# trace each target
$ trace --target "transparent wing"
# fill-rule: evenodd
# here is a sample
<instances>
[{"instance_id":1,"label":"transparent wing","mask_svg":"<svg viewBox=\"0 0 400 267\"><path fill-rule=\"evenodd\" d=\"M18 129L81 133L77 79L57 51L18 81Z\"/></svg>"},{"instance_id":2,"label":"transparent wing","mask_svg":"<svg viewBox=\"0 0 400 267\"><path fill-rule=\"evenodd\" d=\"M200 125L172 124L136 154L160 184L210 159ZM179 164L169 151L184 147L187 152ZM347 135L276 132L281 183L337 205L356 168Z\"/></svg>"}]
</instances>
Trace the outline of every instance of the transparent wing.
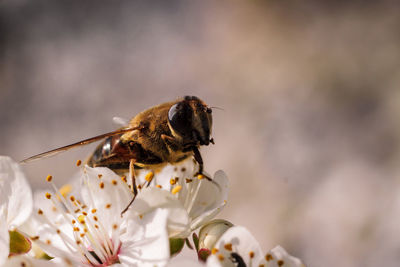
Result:
<instances>
[{"instance_id":1,"label":"transparent wing","mask_svg":"<svg viewBox=\"0 0 400 267\"><path fill-rule=\"evenodd\" d=\"M61 147L45 152L32 156L21 161L20 163L26 163L34 161L40 159L50 157L73 148L89 144L103 139L107 137L127 132L135 130L139 128L140 127L134 127L130 128L126 128L118 129L118 130L106 133L96 136L68 145Z\"/></svg>"}]
</instances>

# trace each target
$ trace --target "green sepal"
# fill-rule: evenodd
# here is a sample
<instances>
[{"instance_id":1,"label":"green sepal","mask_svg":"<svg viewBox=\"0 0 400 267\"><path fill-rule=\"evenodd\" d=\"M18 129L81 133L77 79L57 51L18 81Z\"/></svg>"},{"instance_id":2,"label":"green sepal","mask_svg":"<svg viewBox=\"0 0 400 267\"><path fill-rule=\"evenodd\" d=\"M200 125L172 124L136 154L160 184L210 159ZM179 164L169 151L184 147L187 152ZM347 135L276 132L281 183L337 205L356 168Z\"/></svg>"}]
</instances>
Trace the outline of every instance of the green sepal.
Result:
<instances>
[{"instance_id":1,"label":"green sepal","mask_svg":"<svg viewBox=\"0 0 400 267\"><path fill-rule=\"evenodd\" d=\"M192 236L193 242L195 246L197 252L198 250L199 252L199 239L196 233L193 233Z\"/></svg>"},{"instance_id":2,"label":"green sepal","mask_svg":"<svg viewBox=\"0 0 400 267\"><path fill-rule=\"evenodd\" d=\"M180 238L171 238L169 239L170 249L170 255L173 256L178 254L182 249L185 243L185 240Z\"/></svg>"},{"instance_id":3,"label":"green sepal","mask_svg":"<svg viewBox=\"0 0 400 267\"><path fill-rule=\"evenodd\" d=\"M49 256L47 253L43 253L43 254L40 258L40 259L49 260L53 259L54 257Z\"/></svg>"},{"instance_id":4,"label":"green sepal","mask_svg":"<svg viewBox=\"0 0 400 267\"><path fill-rule=\"evenodd\" d=\"M10 243L10 249L9 256L24 254L30 251L32 247L32 245L30 240L20 233L16 231L9 231Z\"/></svg>"}]
</instances>

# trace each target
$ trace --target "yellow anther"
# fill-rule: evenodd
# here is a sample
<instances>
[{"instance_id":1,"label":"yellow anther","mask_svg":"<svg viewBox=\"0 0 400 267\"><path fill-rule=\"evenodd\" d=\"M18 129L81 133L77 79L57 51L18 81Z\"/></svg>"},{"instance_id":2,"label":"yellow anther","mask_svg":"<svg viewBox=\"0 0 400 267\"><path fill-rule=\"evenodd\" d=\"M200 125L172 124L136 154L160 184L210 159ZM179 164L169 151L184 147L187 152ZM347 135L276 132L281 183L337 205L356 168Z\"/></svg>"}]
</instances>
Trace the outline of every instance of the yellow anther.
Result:
<instances>
[{"instance_id":1,"label":"yellow anther","mask_svg":"<svg viewBox=\"0 0 400 267\"><path fill-rule=\"evenodd\" d=\"M219 250L217 248L213 248L211 251L212 254L216 254Z\"/></svg>"},{"instance_id":2,"label":"yellow anther","mask_svg":"<svg viewBox=\"0 0 400 267\"><path fill-rule=\"evenodd\" d=\"M126 183L127 183L127 179L125 175L121 177L121 180Z\"/></svg>"},{"instance_id":3,"label":"yellow anther","mask_svg":"<svg viewBox=\"0 0 400 267\"><path fill-rule=\"evenodd\" d=\"M51 182L53 177L50 175L49 174L46 178L46 180L47 182Z\"/></svg>"},{"instance_id":4,"label":"yellow anther","mask_svg":"<svg viewBox=\"0 0 400 267\"><path fill-rule=\"evenodd\" d=\"M250 251L249 253L249 257L252 258L254 258L254 254L255 255L253 251Z\"/></svg>"},{"instance_id":5,"label":"yellow anther","mask_svg":"<svg viewBox=\"0 0 400 267\"><path fill-rule=\"evenodd\" d=\"M154 173L152 172L148 172L145 177L145 180L150 183L152 180L154 176Z\"/></svg>"},{"instance_id":6,"label":"yellow anther","mask_svg":"<svg viewBox=\"0 0 400 267\"><path fill-rule=\"evenodd\" d=\"M203 179L206 177L202 174L198 174L197 177L199 180Z\"/></svg>"},{"instance_id":7,"label":"yellow anther","mask_svg":"<svg viewBox=\"0 0 400 267\"><path fill-rule=\"evenodd\" d=\"M171 185L175 185L176 184L176 180L174 179L170 179L170 183Z\"/></svg>"},{"instance_id":8,"label":"yellow anther","mask_svg":"<svg viewBox=\"0 0 400 267\"><path fill-rule=\"evenodd\" d=\"M111 204L106 204L105 208L106 207L108 210L111 206Z\"/></svg>"},{"instance_id":9,"label":"yellow anther","mask_svg":"<svg viewBox=\"0 0 400 267\"><path fill-rule=\"evenodd\" d=\"M85 224L85 216L84 215L80 215L79 217L78 215L78 220L81 224Z\"/></svg>"},{"instance_id":10,"label":"yellow anther","mask_svg":"<svg viewBox=\"0 0 400 267\"><path fill-rule=\"evenodd\" d=\"M218 254L218 258L221 262L222 261L224 260L224 256L222 254Z\"/></svg>"},{"instance_id":11,"label":"yellow anther","mask_svg":"<svg viewBox=\"0 0 400 267\"><path fill-rule=\"evenodd\" d=\"M112 180L112 184L115 185L117 185L117 181L116 180Z\"/></svg>"},{"instance_id":12,"label":"yellow anther","mask_svg":"<svg viewBox=\"0 0 400 267\"><path fill-rule=\"evenodd\" d=\"M162 186L158 184L155 186L158 188L162 188Z\"/></svg>"},{"instance_id":13,"label":"yellow anther","mask_svg":"<svg viewBox=\"0 0 400 267\"><path fill-rule=\"evenodd\" d=\"M172 189L171 193L174 194L178 193L182 188L182 186L180 185L178 185Z\"/></svg>"},{"instance_id":14,"label":"yellow anther","mask_svg":"<svg viewBox=\"0 0 400 267\"><path fill-rule=\"evenodd\" d=\"M224 248L229 251L232 251L232 244L230 243L228 243L224 245Z\"/></svg>"},{"instance_id":15,"label":"yellow anther","mask_svg":"<svg viewBox=\"0 0 400 267\"><path fill-rule=\"evenodd\" d=\"M96 213L97 209L92 209L91 211L92 213Z\"/></svg>"},{"instance_id":16,"label":"yellow anther","mask_svg":"<svg viewBox=\"0 0 400 267\"><path fill-rule=\"evenodd\" d=\"M81 160L77 160L76 165L76 166L80 166L82 162Z\"/></svg>"},{"instance_id":17,"label":"yellow anther","mask_svg":"<svg viewBox=\"0 0 400 267\"><path fill-rule=\"evenodd\" d=\"M45 195L47 199L50 199L51 198L51 194L50 193L46 193Z\"/></svg>"},{"instance_id":18,"label":"yellow anther","mask_svg":"<svg viewBox=\"0 0 400 267\"><path fill-rule=\"evenodd\" d=\"M66 197L72 190L72 186L69 184L67 184L63 186L59 189L59 193L64 197Z\"/></svg>"}]
</instances>

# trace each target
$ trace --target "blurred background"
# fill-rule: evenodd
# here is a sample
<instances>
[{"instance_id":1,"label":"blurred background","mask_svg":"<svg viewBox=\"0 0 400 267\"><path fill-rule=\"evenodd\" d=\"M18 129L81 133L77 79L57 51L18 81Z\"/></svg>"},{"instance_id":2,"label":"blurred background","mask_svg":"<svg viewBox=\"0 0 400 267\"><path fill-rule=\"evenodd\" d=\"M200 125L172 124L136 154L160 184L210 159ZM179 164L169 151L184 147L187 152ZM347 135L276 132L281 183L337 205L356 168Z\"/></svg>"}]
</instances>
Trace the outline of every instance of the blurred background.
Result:
<instances>
[{"instance_id":1,"label":"blurred background","mask_svg":"<svg viewBox=\"0 0 400 267\"><path fill-rule=\"evenodd\" d=\"M128 118L149 107L185 95L197 95L210 105L224 108L214 111L214 137L217 144L202 149L206 170L210 173L222 168L229 175L231 185L228 205L219 216L246 227L256 236L265 252L279 243L309 266L399 266L400 258L400 131L398 118L400 114L400 4L396 1L243 1L239 2L183 1L52 1L2 0L0 7L0 153L20 160L31 155L115 129L112 116ZM96 144L23 166L34 189L47 188L44 178L51 173L60 186L77 172L76 159L85 159Z\"/></svg>"}]
</instances>

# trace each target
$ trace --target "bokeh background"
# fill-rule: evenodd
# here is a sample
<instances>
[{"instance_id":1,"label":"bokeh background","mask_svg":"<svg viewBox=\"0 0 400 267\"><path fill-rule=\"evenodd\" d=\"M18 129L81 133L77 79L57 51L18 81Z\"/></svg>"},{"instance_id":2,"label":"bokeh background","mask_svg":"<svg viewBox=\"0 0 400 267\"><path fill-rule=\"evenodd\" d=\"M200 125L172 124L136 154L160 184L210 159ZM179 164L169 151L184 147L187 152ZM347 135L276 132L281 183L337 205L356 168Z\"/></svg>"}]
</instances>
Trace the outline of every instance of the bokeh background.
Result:
<instances>
[{"instance_id":1,"label":"bokeh background","mask_svg":"<svg viewBox=\"0 0 400 267\"><path fill-rule=\"evenodd\" d=\"M111 117L118 116L129 118L148 107L185 95L198 95L210 105L224 108L214 112L214 137L217 144L202 149L207 171L226 170L231 183L228 205L219 217L247 227L256 237L265 251L279 244L311 266L400 266L400 186L399 150L400 134L400 6L397 1L243 1L239 2L209 1L54 1L2 0L0 6L0 153L20 160L31 155L115 129ZM86 147L22 166L35 189L47 187L43 178L52 173L58 184L63 184L77 171L76 160L85 158L97 145Z\"/></svg>"}]
</instances>

